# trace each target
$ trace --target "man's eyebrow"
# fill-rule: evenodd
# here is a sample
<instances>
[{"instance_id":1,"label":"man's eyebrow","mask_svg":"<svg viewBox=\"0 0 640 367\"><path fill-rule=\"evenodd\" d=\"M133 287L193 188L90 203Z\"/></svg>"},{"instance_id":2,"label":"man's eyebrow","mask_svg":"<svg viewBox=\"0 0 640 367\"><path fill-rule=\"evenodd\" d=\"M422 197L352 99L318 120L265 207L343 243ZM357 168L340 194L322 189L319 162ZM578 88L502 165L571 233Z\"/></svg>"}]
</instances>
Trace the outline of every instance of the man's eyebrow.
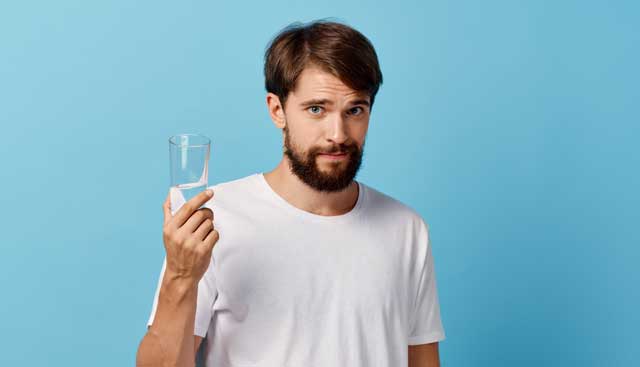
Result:
<instances>
[{"instance_id":1,"label":"man's eyebrow","mask_svg":"<svg viewBox=\"0 0 640 367\"><path fill-rule=\"evenodd\" d=\"M320 105L325 105L325 104L329 105L333 105L333 103L331 100L325 99L312 99L303 102L299 105L303 106Z\"/></svg>"},{"instance_id":2,"label":"man's eyebrow","mask_svg":"<svg viewBox=\"0 0 640 367\"><path fill-rule=\"evenodd\" d=\"M300 104L300 105L304 107L314 105L333 105L332 101L328 99L310 99L312 100L305 101ZM370 102L365 99L359 99L351 102L350 101L350 105L361 105L370 106Z\"/></svg>"},{"instance_id":3,"label":"man's eyebrow","mask_svg":"<svg viewBox=\"0 0 640 367\"><path fill-rule=\"evenodd\" d=\"M352 105L364 105L369 107L370 105L369 101L368 101L364 99L359 99L361 100L356 100L350 103Z\"/></svg>"}]
</instances>

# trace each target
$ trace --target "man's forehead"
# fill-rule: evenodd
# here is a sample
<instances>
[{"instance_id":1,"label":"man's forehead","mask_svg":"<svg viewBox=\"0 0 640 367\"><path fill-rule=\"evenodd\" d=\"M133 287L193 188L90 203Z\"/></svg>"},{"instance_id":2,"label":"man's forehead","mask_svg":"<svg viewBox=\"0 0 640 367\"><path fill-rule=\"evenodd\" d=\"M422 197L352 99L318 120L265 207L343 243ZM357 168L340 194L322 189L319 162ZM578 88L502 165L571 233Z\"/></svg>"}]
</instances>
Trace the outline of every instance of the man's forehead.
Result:
<instances>
[{"instance_id":1,"label":"man's forehead","mask_svg":"<svg viewBox=\"0 0 640 367\"><path fill-rule=\"evenodd\" d=\"M331 99L337 97L341 99L369 99L368 93L364 91L357 91L352 89L331 73L327 72L316 67L307 67L302 72L297 80L295 89L291 93L298 99L320 98Z\"/></svg>"}]
</instances>

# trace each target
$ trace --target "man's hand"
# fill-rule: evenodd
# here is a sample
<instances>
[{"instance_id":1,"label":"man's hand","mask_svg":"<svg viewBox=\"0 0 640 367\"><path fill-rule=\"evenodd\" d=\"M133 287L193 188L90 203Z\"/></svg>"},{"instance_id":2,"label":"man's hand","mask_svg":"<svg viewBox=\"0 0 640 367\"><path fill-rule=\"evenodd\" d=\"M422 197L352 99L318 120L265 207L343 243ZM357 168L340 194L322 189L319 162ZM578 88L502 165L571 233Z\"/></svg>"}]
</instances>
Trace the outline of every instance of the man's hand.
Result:
<instances>
[{"instance_id":1,"label":"man's hand","mask_svg":"<svg viewBox=\"0 0 640 367\"><path fill-rule=\"evenodd\" d=\"M199 208L213 197L213 191L205 190L188 201L172 216L170 206L170 193L163 204L164 213L163 238L167 262L164 276L191 284L197 284L208 268L211 258L212 250L219 237L218 231L214 229L213 218L213 211L208 208Z\"/></svg>"}]
</instances>

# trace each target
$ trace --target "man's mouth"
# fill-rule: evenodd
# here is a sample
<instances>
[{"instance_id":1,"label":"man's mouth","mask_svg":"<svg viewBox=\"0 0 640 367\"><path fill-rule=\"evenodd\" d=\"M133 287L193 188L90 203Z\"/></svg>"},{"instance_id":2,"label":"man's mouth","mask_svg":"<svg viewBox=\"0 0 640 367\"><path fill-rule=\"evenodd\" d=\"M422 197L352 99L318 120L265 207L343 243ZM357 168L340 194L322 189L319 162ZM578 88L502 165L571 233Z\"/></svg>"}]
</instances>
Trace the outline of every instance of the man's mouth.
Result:
<instances>
[{"instance_id":1,"label":"man's mouth","mask_svg":"<svg viewBox=\"0 0 640 367\"><path fill-rule=\"evenodd\" d=\"M347 153L345 152L340 152L336 153L319 153L321 154L326 155L339 156L344 155Z\"/></svg>"},{"instance_id":2,"label":"man's mouth","mask_svg":"<svg viewBox=\"0 0 640 367\"><path fill-rule=\"evenodd\" d=\"M342 152L344 153L321 153L320 152L319 157L331 160L341 160L347 157L348 156L346 152Z\"/></svg>"}]
</instances>

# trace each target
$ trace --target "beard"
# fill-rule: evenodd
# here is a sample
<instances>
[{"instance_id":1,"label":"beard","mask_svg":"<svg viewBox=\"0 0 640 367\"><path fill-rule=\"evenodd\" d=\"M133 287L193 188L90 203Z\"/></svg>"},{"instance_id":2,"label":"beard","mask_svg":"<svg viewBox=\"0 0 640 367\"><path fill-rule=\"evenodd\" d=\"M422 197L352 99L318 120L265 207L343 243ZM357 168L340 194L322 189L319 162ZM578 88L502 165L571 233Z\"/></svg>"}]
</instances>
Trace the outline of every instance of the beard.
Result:
<instances>
[{"instance_id":1,"label":"beard","mask_svg":"<svg viewBox=\"0 0 640 367\"><path fill-rule=\"evenodd\" d=\"M304 183L318 191L325 192L338 192L343 190L351 184L356 176L361 165L364 146L361 150L356 144L345 145L343 144L334 146L325 151L318 147L313 147L306 152L299 150L292 142L286 125L283 130L285 134L284 145L284 153L289 159L290 170ZM339 152L346 153L346 157L341 160L333 161L327 161L328 172L323 171L318 167L317 158L321 153L337 153Z\"/></svg>"}]
</instances>

